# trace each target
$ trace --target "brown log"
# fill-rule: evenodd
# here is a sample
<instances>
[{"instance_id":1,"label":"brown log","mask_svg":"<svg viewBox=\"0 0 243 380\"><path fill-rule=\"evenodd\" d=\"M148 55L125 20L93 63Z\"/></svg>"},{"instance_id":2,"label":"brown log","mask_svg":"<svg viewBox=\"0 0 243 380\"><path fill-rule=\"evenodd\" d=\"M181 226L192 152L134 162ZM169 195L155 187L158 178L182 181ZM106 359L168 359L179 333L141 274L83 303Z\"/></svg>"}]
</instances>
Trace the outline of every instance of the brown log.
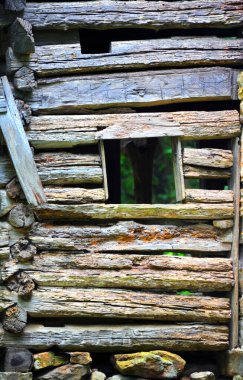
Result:
<instances>
[{"instance_id":1,"label":"brown log","mask_svg":"<svg viewBox=\"0 0 243 380\"><path fill-rule=\"evenodd\" d=\"M29 297L35 287L35 283L34 282L27 273L23 272L17 272L12 275L12 276L8 278L7 283L7 288L11 291L12 291L18 294L19 296L24 297Z\"/></svg>"},{"instance_id":2,"label":"brown log","mask_svg":"<svg viewBox=\"0 0 243 380\"><path fill-rule=\"evenodd\" d=\"M183 165L184 172L185 178L189 178L210 179L217 179L221 178L223 179L227 179L231 177L231 170L229 169L211 169L207 167L203 167L190 165Z\"/></svg>"},{"instance_id":3,"label":"brown log","mask_svg":"<svg viewBox=\"0 0 243 380\"><path fill-rule=\"evenodd\" d=\"M232 203L234 199L234 195L232 190L214 190L194 189L187 189L186 192L186 202L213 203Z\"/></svg>"},{"instance_id":4,"label":"brown log","mask_svg":"<svg viewBox=\"0 0 243 380\"><path fill-rule=\"evenodd\" d=\"M191 165L204 166L216 168L223 168L221 169L231 168L233 165L233 155L231 150L215 149L201 149L185 148L183 154L183 163Z\"/></svg>"},{"instance_id":5,"label":"brown log","mask_svg":"<svg viewBox=\"0 0 243 380\"><path fill-rule=\"evenodd\" d=\"M30 92L37 86L36 80L35 82L34 72L30 69L24 66L23 65L14 75L14 84L15 88L21 91L25 91Z\"/></svg>"},{"instance_id":6,"label":"brown log","mask_svg":"<svg viewBox=\"0 0 243 380\"><path fill-rule=\"evenodd\" d=\"M66 187L47 187L47 185L44 189L48 202L54 203L73 204L90 203L97 202L101 202L101 203L105 201L105 194L103 188L92 189L88 189L75 187L76 188Z\"/></svg>"},{"instance_id":7,"label":"brown log","mask_svg":"<svg viewBox=\"0 0 243 380\"><path fill-rule=\"evenodd\" d=\"M34 223L35 219L33 212L30 208L30 207L24 204L20 203L19 203L10 211L8 219L9 222L13 227L27 229L25 228L30 228L33 223Z\"/></svg>"},{"instance_id":8,"label":"brown log","mask_svg":"<svg viewBox=\"0 0 243 380\"><path fill-rule=\"evenodd\" d=\"M3 319L3 329L8 332L12 333L17 334L21 333L24 329L27 323L27 313L24 308L17 304L11 306L5 311Z\"/></svg>"},{"instance_id":9,"label":"brown log","mask_svg":"<svg viewBox=\"0 0 243 380\"><path fill-rule=\"evenodd\" d=\"M10 30L10 34L11 46L14 52L18 54L29 54L34 52L35 50L35 46L34 39L32 31L32 26L27 20L23 20L22 18L17 17L13 24L11 25Z\"/></svg>"},{"instance_id":10,"label":"brown log","mask_svg":"<svg viewBox=\"0 0 243 380\"><path fill-rule=\"evenodd\" d=\"M33 364L33 358L32 354L28 349L24 348L17 348L11 347L13 348L7 348L5 355L4 362L4 371L7 372L23 372L25 373L30 372L31 369Z\"/></svg>"}]
</instances>

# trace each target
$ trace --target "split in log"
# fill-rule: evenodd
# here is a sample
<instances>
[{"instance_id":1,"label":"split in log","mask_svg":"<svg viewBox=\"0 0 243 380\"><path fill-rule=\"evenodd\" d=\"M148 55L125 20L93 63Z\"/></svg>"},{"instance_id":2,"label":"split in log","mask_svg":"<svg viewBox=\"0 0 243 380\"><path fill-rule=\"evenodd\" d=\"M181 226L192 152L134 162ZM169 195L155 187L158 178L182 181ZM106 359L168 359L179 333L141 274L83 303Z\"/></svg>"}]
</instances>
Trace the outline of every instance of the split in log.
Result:
<instances>
[{"instance_id":1,"label":"split in log","mask_svg":"<svg viewBox=\"0 0 243 380\"><path fill-rule=\"evenodd\" d=\"M33 211L31 210L29 206L21 203L19 203L13 208L12 209L9 214L8 220L11 225L16 228L21 228L26 229L30 228L33 223L34 223L35 219Z\"/></svg>"},{"instance_id":2,"label":"split in log","mask_svg":"<svg viewBox=\"0 0 243 380\"><path fill-rule=\"evenodd\" d=\"M29 302L19 301L20 305L25 308L28 314L34 318L95 318L129 319L144 320L171 321L218 323L225 323L229 321L231 316L229 299L224 298L208 297L201 296L168 295L144 292L107 289L46 288L38 288L38 290L34 291ZM11 296L7 290L0 288L0 294L3 301L8 300Z\"/></svg>"},{"instance_id":3,"label":"split in log","mask_svg":"<svg viewBox=\"0 0 243 380\"><path fill-rule=\"evenodd\" d=\"M23 272L17 272L12 275L7 281L7 287L9 290L14 292L18 294L19 296L24 297L29 297L34 289L35 288L35 284L34 282L27 273Z\"/></svg>"},{"instance_id":4,"label":"split in log","mask_svg":"<svg viewBox=\"0 0 243 380\"><path fill-rule=\"evenodd\" d=\"M232 203L234 200L234 194L232 190L215 190L193 189L187 189L186 192L186 202L211 203ZM230 227L232 227L232 220L229 220L230 224L231 224Z\"/></svg>"},{"instance_id":5,"label":"split in log","mask_svg":"<svg viewBox=\"0 0 243 380\"><path fill-rule=\"evenodd\" d=\"M6 191L4 190L0 190L0 217L4 216L5 215L10 211L12 210L12 208L16 206L15 202L8 196Z\"/></svg>"},{"instance_id":6,"label":"split in log","mask_svg":"<svg viewBox=\"0 0 243 380\"><path fill-rule=\"evenodd\" d=\"M29 54L34 52L35 50L35 44L33 35L32 30L32 26L29 22L18 17L11 26L10 29L10 36L11 46L14 52L18 54Z\"/></svg>"},{"instance_id":7,"label":"split in log","mask_svg":"<svg viewBox=\"0 0 243 380\"><path fill-rule=\"evenodd\" d=\"M26 101L36 113L46 113L50 114L65 113L82 113L84 109L93 109L117 107L140 107L184 102L203 101L237 100L237 86L236 77L239 71L228 68L214 67L212 68L200 68L175 70L153 71L125 73L100 74L96 76L71 76L47 79L39 79L37 88L33 90L32 95L25 94L16 91L16 96Z\"/></svg>"},{"instance_id":8,"label":"split in log","mask_svg":"<svg viewBox=\"0 0 243 380\"><path fill-rule=\"evenodd\" d=\"M207 167L203 167L190 165L183 165L184 173L185 178L189 178L210 179L218 179L222 178L223 179L227 179L231 177L231 170L229 169L211 169Z\"/></svg>"},{"instance_id":9,"label":"split in log","mask_svg":"<svg viewBox=\"0 0 243 380\"><path fill-rule=\"evenodd\" d=\"M75 187L74 188L70 187L45 187L44 189L46 197L47 197L47 201L53 203L74 204L100 202L102 203L105 202L105 193L103 188L92 189L88 189Z\"/></svg>"},{"instance_id":10,"label":"split in log","mask_svg":"<svg viewBox=\"0 0 243 380\"><path fill-rule=\"evenodd\" d=\"M24 66L23 65L14 75L14 85L18 90L23 91L31 92L34 89L32 88L36 88L37 84L35 80L34 73L32 70Z\"/></svg>"},{"instance_id":11,"label":"split in log","mask_svg":"<svg viewBox=\"0 0 243 380\"><path fill-rule=\"evenodd\" d=\"M26 310L21 307L20 305L16 304L12 306L11 306L6 310L5 311L3 319L3 329L8 332L12 333L17 334L21 333L24 329L27 323L27 314Z\"/></svg>"},{"instance_id":12,"label":"split in log","mask_svg":"<svg viewBox=\"0 0 243 380\"><path fill-rule=\"evenodd\" d=\"M183 163L191 165L202 166L225 169L233 167L233 155L231 150L215 149L203 149L185 148L183 152Z\"/></svg>"},{"instance_id":13,"label":"split in log","mask_svg":"<svg viewBox=\"0 0 243 380\"><path fill-rule=\"evenodd\" d=\"M34 224L28 236L30 240L39 250L80 251L103 252L124 252L128 251L137 252L151 252L173 250L192 252L196 251L201 252L207 252L211 253L228 251L231 249L232 237L231 235L210 225L204 224L176 226L177 225L145 225L132 221L126 222L122 221L109 226L99 225L82 226L66 225L55 225L38 223Z\"/></svg>"},{"instance_id":14,"label":"split in log","mask_svg":"<svg viewBox=\"0 0 243 380\"><path fill-rule=\"evenodd\" d=\"M36 247L32 244L26 239L22 239L18 241L18 242L11 246L11 256L19 262L23 263L24 262L28 262L32 260L37 251Z\"/></svg>"},{"instance_id":15,"label":"split in log","mask_svg":"<svg viewBox=\"0 0 243 380\"><path fill-rule=\"evenodd\" d=\"M5 0L4 7L7 10L18 12L23 11L26 5L26 0ZM10 372L12 371L7 371Z\"/></svg>"},{"instance_id":16,"label":"split in log","mask_svg":"<svg viewBox=\"0 0 243 380\"><path fill-rule=\"evenodd\" d=\"M204 324L177 324L150 324L107 325L84 326L76 325L65 325L65 327L46 327L36 324L28 324L23 332L20 336L15 336L5 333L0 327L0 339L2 347L24 347L40 351L56 346L63 350L71 351L78 350L76 351L121 352L128 352L154 350L162 346L164 350L179 351L199 351L203 350L214 351L222 351L228 348L229 343L228 338L229 330L227 326Z\"/></svg>"},{"instance_id":17,"label":"split in log","mask_svg":"<svg viewBox=\"0 0 243 380\"><path fill-rule=\"evenodd\" d=\"M242 39L236 39L230 40L214 37L186 38L177 37L169 39L162 39L130 41L121 41L111 42L111 47L110 52L101 54L81 54L80 43L65 44L65 48L60 42L55 45L39 46L35 48L35 53L28 56L15 54L11 48L8 49L6 57L7 65L7 72L11 74L24 66L28 67L32 70L39 76L55 76L81 73L85 72L119 70L144 68L161 67L200 65L202 66L211 65L240 65L242 61Z\"/></svg>"},{"instance_id":18,"label":"split in log","mask_svg":"<svg viewBox=\"0 0 243 380\"><path fill-rule=\"evenodd\" d=\"M98 3L91 1L81 3L73 2L49 2L48 7L43 3L28 3L24 11L23 17L31 23L35 29L57 29L62 30L87 28L91 29L134 28L164 29L191 28L227 28L241 27L243 20L242 4L241 0L210 0L205 3L198 1L177 1L173 2L161 1L150 1L148 4L145 0L127 2L121 1L118 3L102 1Z\"/></svg>"},{"instance_id":19,"label":"split in log","mask_svg":"<svg viewBox=\"0 0 243 380\"><path fill-rule=\"evenodd\" d=\"M28 349L24 348L17 348L11 347L13 348L7 348L5 355L4 362L4 371L7 372L21 372L25 373L30 372L31 369L33 365L33 358L32 354Z\"/></svg>"},{"instance_id":20,"label":"split in log","mask_svg":"<svg viewBox=\"0 0 243 380\"><path fill-rule=\"evenodd\" d=\"M47 204L33 208L39 218L43 220L70 220L74 221L85 220L114 220L126 220L133 219L137 220L142 219L174 219L211 220L233 218L234 212L233 204L222 204L218 205L197 203L193 203L189 204L156 204L152 205L148 204L101 204L97 205L93 204L77 205L63 205Z\"/></svg>"},{"instance_id":21,"label":"split in log","mask_svg":"<svg viewBox=\"0 0 243 380\"><path fill-rule=\"evenodd\" d=\"M46 253L35 257L32 264L25 264L18 263L14 260L4 263L1 272L4 281L10 281L15 272L24 271L36 283L41 286L48 286L89 288L113 288L136 289L157 289L171 291L186 289L205 292L212 291L227 291L231 289L233 285L233 274L231 262L226 259L219 259L207 258L201 259L188 257L178 258L172 258L156 256L145 256L135 255L99 254L94 257L94 253L90 255L80 254L59 253L57 254Z\"/></svg>"}]
</instances>

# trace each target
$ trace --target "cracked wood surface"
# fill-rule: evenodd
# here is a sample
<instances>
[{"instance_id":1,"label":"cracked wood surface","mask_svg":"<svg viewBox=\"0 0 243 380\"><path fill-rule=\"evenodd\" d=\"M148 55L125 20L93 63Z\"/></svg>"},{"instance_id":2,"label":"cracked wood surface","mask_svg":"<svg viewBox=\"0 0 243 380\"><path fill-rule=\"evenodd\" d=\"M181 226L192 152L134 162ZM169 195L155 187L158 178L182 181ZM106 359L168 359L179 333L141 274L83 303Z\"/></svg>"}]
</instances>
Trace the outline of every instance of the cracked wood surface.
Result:
<instances>
[{"instance_id":1,"label":"cracked wood surface","mask_svg":"<svg viewBox=\"0 0 243 380\"><path fill-rule=\"evenodd\" d=\"M187 189L186 192L186 202L193 202L198 203L196 202L209 203L223 203L228 202L230 203L234 201L234 194L232 190L215 190L195 189Z\"/></svg>"},{"instance_id":2,"label":"cracked wood surface","mask_svg":"<svg viewBox=\"0 0 243 380\"><path fill-rule=\"evenodd\" d=\"M203 167L203 166L223 169L227 168L231 168L233 165L233 154L231 150L206 148L199 149L189 148L185 148L183 151L183 163L186 164L199 166Z\"/></svg>"}]
</instances>

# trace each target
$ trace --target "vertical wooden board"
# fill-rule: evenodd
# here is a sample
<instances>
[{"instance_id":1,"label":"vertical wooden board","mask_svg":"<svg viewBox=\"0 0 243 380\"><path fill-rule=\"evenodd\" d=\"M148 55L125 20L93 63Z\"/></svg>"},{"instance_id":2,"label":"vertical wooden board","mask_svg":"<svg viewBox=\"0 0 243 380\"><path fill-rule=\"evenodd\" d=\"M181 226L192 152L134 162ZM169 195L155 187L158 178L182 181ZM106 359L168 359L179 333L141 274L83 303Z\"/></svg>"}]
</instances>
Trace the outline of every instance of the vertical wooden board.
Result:
<instances>
[{"instance_id":1,"label":"vertical wooden board","mask_svg":"<svg viewBox=\"0 0 243 380\"><path fill-rule=\"evenodd\" d=\"M106 166L106 161L105 152L104 143L101 139L99 147L100 152L101 160L103 175L103 186L105 194L105 200L107 201L109 196L108 189L107 175Z\"/></svg>"},{"instance_id":2,"label":"vertical wooden board","mask_svg":"<svg viewBox=\"0 0 243 380\"><path fill-rule=\"evenodd\" d=\"M7 112L0 114L0 126L13 163L20 183L28 202L36 206L46 202L46 198L44 192L36 167L33 156L20 118L10 86L6 77L2 77L1 79L5 95L7 108Z\"/></svg>"},{"instance_id":3,"label":"vertical wooden board","mask_svg":"<svg viewBox=\"0 0 243 380\"><path fill-rule=\"evenodd\" d=\"M174 178L175 182L176 198L177 202L183 201L185 198L185 187L183 171L182 154L181 142L180 138L176 137L172 139L172 154L173 162Z\"/></svg>"}]
</instances>

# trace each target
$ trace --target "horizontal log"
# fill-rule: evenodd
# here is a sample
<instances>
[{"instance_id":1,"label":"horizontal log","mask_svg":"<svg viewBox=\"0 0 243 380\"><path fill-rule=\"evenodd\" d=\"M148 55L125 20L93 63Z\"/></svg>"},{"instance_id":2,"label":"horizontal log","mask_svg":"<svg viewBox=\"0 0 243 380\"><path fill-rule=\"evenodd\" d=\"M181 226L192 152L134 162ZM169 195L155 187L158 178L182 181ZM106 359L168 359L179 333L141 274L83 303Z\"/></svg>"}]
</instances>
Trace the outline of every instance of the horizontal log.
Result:
<instances>
[{"instance_id":1,"label":"horizontal log","mask_svg":"<svg viewBox=\"0 0 243 380\"><path fill-rule=\"evenodd\" d=\"M97 166L101 164L101 160L99 154L78 154L72 153L65 151L61 151L57 152L47 152L39 153L35 154L34 158L35 158L36 165L39 171L46 169L44 168L50 169L66 167L81 166Z\"/></svg>"},{"instance_id":2,"label":"horizontal log","mask_svg":"<svg viewBox=\"0 0 243 380\"><path fill-rule=\"evenodd\" d=\"M88 226L58 225L36 223L28 235L29 239L36 245L39 250L53 250L103 252L125 252L130 251L135 252L139 251L146 252L173 250L193 252L195 251L204 252L219 252L231 250L232 235L226 232L206 224L175 226L177 225L148 225L137 223L132 221L124 222L125 221L106 226L97 224Z\"/></svg>"},{"instance_id":3,"label":"horizontal log","mask_svg":"<svg viewBox=\"0 0 243 380\"><path fill-rule=\"evenodd\" d=\"M221 169L231 168L233 165L233 154L231 150L219 149L204 148L200 149L189 148L185 148L183 152L183 163L185 164L211 167L216 168L223 168Z\"/></svg>"},{"instance_id":4,"label":"horizontal log","mask_svg":"<svg viewBox=\"0 0 243 380\"><path fill-rule=\"evenodd\" d=\"M223 179L227 179L231 177L231 170L229 169L211 169L207 167L203 167L190 165L183 165L184 174L185 178L189 178L210 179L218 179L222 178Z\"/></svg>"},{"instance_id":5,"label":"horizontal log","mask_svg":"<svg viewBox=\"0 0 243 380\"><path fill-rule=\"evenodd\" d=\"M103 204L95 205L91 204L81 205L64 205L46 204L42 206L36 207L34 209L40 219L45 220L95 220L105 220L119 219L126 220L133 219L137 220L142 219L189 219L208 220L233 218L234 212L233 204L222 204L219 205L195 203L196 204L155 204L151 205L145 204Z\"/></svg>"},{"instance_id":6,"label":"horizontal log","mask_svg":"<svg viewBox=\"0 0 243 380\"><path fill-rule=\"evenodd\" d=\"M34 89L31 95L21 93L16 91L16 96L28 103L34 112L51 114L60 113L82 113L86 109L93 109L117 107L139 107L182 102L230 100L237 99L236 88L236 77L239 71L228 68L213 67L215 68L199 68L191 69L155 71L124 73L100 74L96 76L73 76L37 80L38 87Z\"/></svg>"},{"instance_id":7,"label":"horizontal log","mask_svg":"<svg viewBox=\"0 0 243 380\"><path fill-rule=\"evenodd\" d=\"M0 247L0 261L3 260L5 260L9 258L10 254L10 248L8 247Z\"/></svg>"},{"instance_id":8,"label":"horizontal log","mask_svg":"<svg viewBox=\"0 0 243 380\"><path fill-rule=\"evenodd\" d=\"M54 203L75 204L86 203L101 202L105 202L105 193L103 188L91 189L79 188L75 187L75 188L70 187L64 188L66 187L51 187L47 186L43 188L48 201L49 202Z\"/></svg>"},{"instance_id":9,"label":"horizontal log","mask_svg":"<svg viewBox=\"0 0 243 380\"><path fill-rule=\"evenodd\" d=\"M106 29L115 28L148 28L158 30L158 29L179 28L224 28L241 27L243 19L241 0L210 0L205 3L197 1L178 1L172 2L162 1L158 2L154 1L148 3L140 0L141 1L134 1L114 3L103 1L96 2L88 1L83 3L71 2L50 2L48 7L43 3L31 3L26 6L23 17L29 21L35 29L60 29L64 30L76 28Z\"/></svg>"},{"instance_id":10,"label":"horizontal log","mask_svg":"<svg viewBox=\"0 0 243 380\"><path fill-rule=\"evenodd\" d=\"M40 288L32 293L31 301L19 300L4 288L0 288L0 296L4 303L17 301L27 312L30 317L37 318L64 318L68 318L72 317L81 318L97 318L128 319L146 320L169 321L188 321L195 322L224 323L229 321L231 313L229 299L224 298L176 295L167 295L152 293L128 291L110 289L81 289L71 288L67 289L53 288Z\"/></svg>"},{"instance_id":11,"label":"horizontal log","mask_svg":"<svg viewBox=\"0 0 243 380\"><path fill-rule=\"evenodd\" d=\"M39 76L50 76L98 71L103 71L159 67L207 65L240 65L242 61L241 51L242 49L242 39L234 39L229 40L215 37L185 38L176 37L178 38L165 39L122 41L112 41L111 44L110 52L98 54L82 54L79 43L66 44L64 50L61 44L42 46L37 46L34 53L29 56L23 55L16 55L10 47L6 53L7 69L8 73L12 74L24 66L30 68Z\"/></svg>"},{"instance_id":12,"label":"horizontal log","mask_svg":"<svg viewBox=\"0 0 243 380\"><path fill-rule=\"evenodd\" d=\"M5 333L0 327L0 339L2 347L24 347L35 350L42 351L58 345L62 350L72 351L79 350L77 351L120 352L142 351L159 349L157 347L163 347L163 349L179 351L195 351L208 350L216 351L228 349L228 337L229 331L227 326L203 324L158 324L150 324L107 325L94 325L90 326L70 325L66 325L63 327L46 327L36 324L28 324L22 335L16 336Z\"/></svg>"},{"instance_id":13,"label":"horizontal log","mask_svg":"<svg viewBox=\"0 0 243 380\"><path fill-rule=\"evenodd\" d=\"M229 203L233 202L234 198L234 194L232 190L215 190L195 189L187 189L186 192L186 202L213 203L225 203L229 202Z\"/></svg>"}]
</instances>

